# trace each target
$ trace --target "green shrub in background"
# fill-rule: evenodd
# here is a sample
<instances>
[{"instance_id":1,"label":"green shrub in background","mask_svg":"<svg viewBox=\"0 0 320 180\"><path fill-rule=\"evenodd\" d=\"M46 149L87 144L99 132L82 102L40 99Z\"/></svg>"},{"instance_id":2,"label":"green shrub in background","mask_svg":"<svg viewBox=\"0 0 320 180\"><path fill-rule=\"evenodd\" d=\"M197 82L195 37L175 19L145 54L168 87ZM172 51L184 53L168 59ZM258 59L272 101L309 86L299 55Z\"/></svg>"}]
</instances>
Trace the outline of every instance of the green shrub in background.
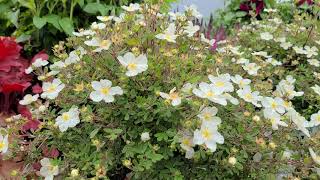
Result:
<instances>
[{"instance_id":1,"label":"green shrub in background","mask_svg":"<svg viewBox=\"0 0 320 180\"><path fill-rule=\"evenodd\" d=\"M50 49L52 45L65 38L72 35L72 32L80 27L88 27L97 15L107 15L111 14L116 15L121 11L121 6L133 2L138 2L141 0L0 0L0 35L5 36L12 36L16 37L18 42L22 42L29 41L29 48L44 49L42 48Z\"/></svg>"}]
</instances>

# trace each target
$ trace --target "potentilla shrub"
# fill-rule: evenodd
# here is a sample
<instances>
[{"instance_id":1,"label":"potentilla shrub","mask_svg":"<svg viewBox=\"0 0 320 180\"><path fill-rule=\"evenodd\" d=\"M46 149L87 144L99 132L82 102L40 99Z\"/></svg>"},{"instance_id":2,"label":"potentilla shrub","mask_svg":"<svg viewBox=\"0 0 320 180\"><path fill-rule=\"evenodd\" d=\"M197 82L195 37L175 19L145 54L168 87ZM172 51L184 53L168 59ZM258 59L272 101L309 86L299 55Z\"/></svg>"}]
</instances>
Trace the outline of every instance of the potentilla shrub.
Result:
<instances>
[{"instance_id":1,"label":"potentilla shrub","mask_svg":"<svg viewBox=\"0 0 320 180\"><path fill-rule=\"evenodd\" d=\"M184 13L160 14L158 4L133 4L122 7L126 12L117 17L97 17L97 22L93 22L90 29L80 30L64 44L60 43L53 48L56 57L51 58L51 65L33 70L43 82L40 96L25 97L21 103L26 104L31 108L34 118L41 120L40 128L30 132L29 136L14 143L2 141L1 147L9 146L9 150L0 149L8 158L17 153L25 154L25 169L18 175L27 176L33 173L48 179L56 177L79 179L83 178L138 179L273 179L277 177L316 178L319 164L319 106L320 98L319 75L316 70L319 65L319 22L306 15L299 16L290 24L282 24L275 10L269 10L271 18L263 21L254 21L249 25L244 27L232 37L224 42L219 43L217 51L212 52L211 47L216 40L206 39L203 34L199 34L199 26L192 24L192 20L200 15L194 7L188 7ZM18 133L12 124L8 128L9 137Z\"/></svg>"}]
</instances>

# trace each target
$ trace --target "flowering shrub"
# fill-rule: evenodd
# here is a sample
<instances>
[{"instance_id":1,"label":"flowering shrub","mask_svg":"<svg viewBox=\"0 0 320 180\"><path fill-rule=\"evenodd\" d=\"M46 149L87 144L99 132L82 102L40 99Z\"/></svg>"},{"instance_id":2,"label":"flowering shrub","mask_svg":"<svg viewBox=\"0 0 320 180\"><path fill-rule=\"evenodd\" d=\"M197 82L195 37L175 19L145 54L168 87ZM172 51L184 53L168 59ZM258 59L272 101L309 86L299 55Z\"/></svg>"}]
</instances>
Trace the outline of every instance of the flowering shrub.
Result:
<instances>
[{"instance_id":1,"label":"flowering shrub","mask_svg":"<svg viewBox=\"0 0 320 180\"><path fill-rule=\"evenodd\" d=\"M17 153L25 153L26 169L20 176L28 176L34 172L38 175L50 179L59 176L76 179L85 178L107 178L163 179L273 179L277 176L311 178L316 179L319 163L319 135L317 127L319 123L320 79L317 69L319 65L319 22L305 14L296 16L295 20L289 24L282 23L275 10L268 10L270 18L262 21L254 21L249 25L245 26L231 38L221 42L217 52L213 53L210 48L216 42L199 33L199 26L191 24L192 20L200 13L191 6L183 13L160 14L158 4L133 4L122 8L127 11L118 17L98 17L99 22L92 23L91 28L74 33L75 37L69 38L66 44L61 43L53 48L55 56L50 62L38 62L26 71L38 74L38 79L42 81L42 93L26 96L20 103L32 108L32 116L41 119L40 129L30 131L28 146L18 141L12 142L2 140L18 133L13 123L0 138L2 147L10 147L0 149L7 158Z\"/></svg>"}]
</instances>

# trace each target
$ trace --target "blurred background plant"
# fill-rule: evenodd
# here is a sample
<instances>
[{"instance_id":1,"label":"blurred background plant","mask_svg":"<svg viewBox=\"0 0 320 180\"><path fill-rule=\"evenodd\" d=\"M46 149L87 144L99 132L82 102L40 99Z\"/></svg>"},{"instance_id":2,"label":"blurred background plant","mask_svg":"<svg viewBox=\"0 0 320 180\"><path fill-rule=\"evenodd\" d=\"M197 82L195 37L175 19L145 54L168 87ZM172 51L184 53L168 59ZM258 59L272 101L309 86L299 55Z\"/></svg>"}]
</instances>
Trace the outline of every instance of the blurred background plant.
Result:
<instances>
[{"instance_id":1,"label":"blurred background plant","mask_svg":"<svg viewBox=\"0 0 320 180\"><path fill-rule=\"evenodd\" d=\"M79 27L88 27L89 23L94 21L97 15L112 15L119 14L122 5L126 5L129 3L140 2L140 0L0 0L0 35L5 36L13 36L17 38L17 42L25 42L26 44L25 49L35 51L44 49L50 49L52 45L65 38L72 35L72 32Z\"/></svg>"}]
</instances>

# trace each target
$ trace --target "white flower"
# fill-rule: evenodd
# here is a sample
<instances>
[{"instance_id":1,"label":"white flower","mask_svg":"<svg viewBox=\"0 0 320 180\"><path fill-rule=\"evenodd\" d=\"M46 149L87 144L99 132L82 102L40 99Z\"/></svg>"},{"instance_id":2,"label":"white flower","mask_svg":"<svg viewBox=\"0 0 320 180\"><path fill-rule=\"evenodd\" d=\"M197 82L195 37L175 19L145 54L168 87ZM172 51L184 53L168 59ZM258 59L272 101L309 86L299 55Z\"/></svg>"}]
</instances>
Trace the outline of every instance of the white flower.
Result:
<instances>
[{"instance_id":1,"label":"white flower","mask_svg":"<svg viewBox=\"0 0 320 180\"><path fill-rule=\"evenodd\" d=\"M248 72L249 76L250 75L256 76L258 72L258 71L261 67L259 66L255 63L248 63L244 65L242 65L242 66L244 70Z\"/></svg>"},{"instance_id":2,"label":"white flower","mask_svg":"<svg viewBox=\"0 0 320 180\"><path fill-rule=\"evenodd\" d=\"M238 96L244 100L244 101L249 102L256 106L257 107L261 107L261 105L257 103L262 99L262 96L259 96L259 92L258 91L252 92L252 91L250 86L245 86L241 89L237 90L237 92Z\"/></svg>"},{"instance_id":3,"label":"white flower","mask_svg":"<svg viewBox=\"0 0 320 180\"><path fill-rule=\"evenodd\" d=\"M192 16L199 19L202 18L202 14L198 11L196 6L193 4L189 6L187 6L185 7L185 11L190 12Z\"/></svg>"},{"instance_id":4,"label":"white flower","mask_svg":"<svg viewBox=\"0 0 320 180\"><path fill-rule=\"evenodd\" d=\"M5 136L1 134L0 135L0 152L3 154L7 152L9 143L8 140L8 135L5 135Z\"/></svg>"},{"instance_id":5,"label":"white flower","mask_svg":"<svg viewBox=\"0 0 320 180\"><path fill-rule=\"evenodd\" d=\"M57 79L55 79L51 82L44 82L42 86L43 92L41 95L41 98L55 99L58 95L61 90L65 87L65 84L62 83L61 80L56 78Z\"/></svg>"},{"instance_id":6,"label":"white flower","mask_svg":"<svg viewBox=\"0 0 320 180\"><path fill-rule=\"evenodd\" d=\"M211 82L215 87L223 92L233 92L234 90L234 88L231 82L230 81L231 78L229 74L220 74L222 75L218 75L218 77L212 76L214 75L209 75L208 77Z\"/></svg>"},{"instance_id":7,"label":"white flower","mask_svg":"<svg viewBox=\"0 0 320 180\"><path fill-rule=\"evenodd\" d=\"M241 46L238 46L234 47L232 46L228 48L230 49L230 50L233 54L238 55L239 55L239 56L243 54L244 53L239 51L240 47ZM249 61L249 60L248 59L248 61Z\"/></svg>"},{"instance_id":8,"label":"white flower","mask_svg":"<svg viewBox=\"0 0 320 180\"><path fill-rule=\"evenodd\" d=\"M263 106L264 107L270 111L270 110L276 112L280 113L281 114L285 113L285 107L283 106L284 102L284 100L283 99L278 97L274 98L268 97L264 97L266 98L263 98L261 102Z\"/></svg>"},{"instance_id":9,"label":"white flower","mask_svg":"<svg viewBox=\"0 0 320 180\"><path fill-rule=\"evenodd\" d=\"M106 28L106 24L102 23L98 23L94 22L91 24L91 29L96 30L101 30Z\"/></svg>"},{"instance_id":10,"label":"white flower","mask_svg":"<svg viewBox=\"0 0 320 180\"><path fill-rule=\"evenodd\" d=\"M170 23L168 27L164 32L164 33L157 34L155 37L162 40L166 40L166 41L175 43L176 41L177 35L175 35L176 27L174 23Z\"/></svg>"},{"instance_id":11,"label":"white flower","mask_svg":"<svg viewBox=\"0 0 320 180\"><path fill-rule=\"evenodd\" d=\"M281 46L284 50L288 50L291 46L292 48L292 43L288 42L281 42L280 44L280 48Z\"/></svg>"},{"instance_id":12,"label":"white flower","mask_svg":"<svg viewBox=\"0 0 320 180\"><path fill-rule=\"evenodd\" d=\"M147 58L145 54L142 54L137 57L132 53L131 52L127 52L124 56L119 56L117 57L121 65L124 66L127 70L126 75L130 77L132 76L136 76L138 74L143 72L147 70L148 66L148 62Z\"/></svg>"},{"instance_id":13,"label":"white flower","mask_svg":"<svg viewBox=\"0 0 320 180\"><path fill-rule=\"evenodd\" d=\"M113 19L117 25L118 22L119 23L123 22L125 18L126 13L125 15L125 13L122 13L118 16L120 17L114 17Z\"/></svg>"},{"instance_id":14,"label":"white flower","mask_svg":"<svg viewBox=\"0 0 320 180\"><path fill-rule=\"evenodd\" d=\"M231 157L228 159L228 163L232 165L233 166L236 164L237 160L235 157Z\"/></svg>"},{"instance_id":15,"label":"white flower","mask_svg":"<svg viewBox=\"0 0 320 180\"><path fill-rule=\"evenodd\" d=\"M241 88L242 88L250 84L251 82L251 80L249 79L243 79L240 75L236 75L232 77L231 78L232 82L236 84Z\"/></svg>"},{"instance_id":16,"label":"white flower","mask_svg":"<svg viewBox=\"0 0 320 180\"><path fill-rule=\"evenodd\" d=\"M62 69L66 67L66 64L65 63L61 61L58 61L53 64L49 66L51 71L45 75L49 76L52 76L57 75L60 71Z\"/></svg>"},{"instance_id":17,"label":"white flower","mask_svg":"<svg viewBox=\"0 0 320 180\"><path fill-rule=\"evenodd\" d=\"M213 45L216 41L217 40L213 39L210 40L206 38L205 37L203 33L201 33L200 37L202 42L204 42L210 45L210 46L214 46Z\"/></svg>"},{"instance_id":18,"label":"white flower","mask_svg":"<svg viewBox=\"0 0 320 180\"><path fill-rule=\"evenodd\" d=\"M320 40L316 41L315 41L319 46L320 44Z\"/></svg>"},{"instance_id":19,"label":"white flower","mask_svg":"<svg viewBox=\"0 0 320 180\"><path fill-rule=\"evenodd\" d=\"M248 64L250 62L249 59L243 58L238 59L236 60L236 64Z\"/></svg>"},{"instance_id":20,"label":"white flower","mask_svg":"<svg viewBox=\"0 0 320 180\"><path fill-rule=\"evenodd\" d=\"M218 111L219 110L215 107L206 107L201 110L200 114L197 115L197 117L199 117L203 122L204 123L209 123L214 126L216 126L220 124L221 124L221 119L218 117L216 115Z\"/></svg>"},{"instance_id":21,"label":"white flower","mask_svg":"<svg viewBox=\"0 0 320 180\"><path fill-rule=\"evenodd\" d=\"M223 96L234 105L238 105L239 104L239 100L236 98L235 98L228 93L223 93Z\"/></svg>"},{"instance_id":22,"label":"white flower","mask_svg":"<svg viewBox=\"0 0 320 180\"><path fill-rule=\"evenodd\" d=\"M143 132L141 135L141 141L145 142L146 141L150 140L149 132Z\"/></svg>"},{"instance_id":23,"label":"white flower","mask_svg":"<svg viewBox=\"0 0 320 180\"><path fill-rule=\"evenodd\" d=\"M123 90L118 86L114 87L110 87L112 86L112 82L108 80L104 79L103 79L99 81L101 82L95 81L94 80L91 84L92 88L96 91L91 92L90 95L90 99L94 101L95 102L99 102L103 100L107 103L115 101L114 100L114 95L121 95L123 94Z\"/></svg>"},{"instance_id":24,"label":"white flower","mask_svg":"<svg viewBox=\"0 0 320 180\"><path fill-rule=\"evenodd\" d=\"M77 62L80 61L80 57L78 55L76 50L70 52L68 57L65 61L65 65L69 65Z\"/></svg>"},{"instance_id":25,"label":"white flower","mask_svg":"<svg viewBox=\"0 0 320 180\"><path fill-rule=\"evenodd\" d=\"M193 88L193 93L197 96L201 98L205 98L208 99L213 102L216 103L220 104L224 106L228 104L227 103L226 99L223 95L223 91L220 90L222 89L219 89L212 84L204 83L206 82L201 82L199 85L199 89L195 88L194 90Z\"/></svg>"},{"instance_id":26,"label":"white flower","mask_svg":"<svg viewBox=\"0 0 320 180\"><path fill-rule=\"evenodd\" d=\"M264 11L270 13L277 12L277 9L264 9Z\"/></svg>"},{"instance_id":27,"label":"white flower","mask_svg":"<svg viewBox=\"0 0 320 180\"><path fill-rule=\"evenodd\" d=\"M311 157L316 164L319 165L320 165L320 156L316 155L316 154L311 147L310 149L309 147L309 150Z\"/></svg>"},{"instance_id":28,"label":"white flower","mask_svg":"<svg viewBox=\"0 0 320 180\"><path fill-rule=\"evenodd\" d=\"M28 67L26 70L25 68L25 73L27 74L31 74L29 73L33 72L32 66Z\"/></svg>"},{"instance_id":29,"label":"white flower","mask_svg":"<svg viewBox=\"0 0 320 180\"><path fill-rule=\"evenodd\" d=\"M274 66L278 66L283 64L279 61L278 61L271 57L272 58L269 58L265 61L268 63L272 64Z\"/></svg>"},{"instance_id":30,"label":"white flower","mask_svg":"<svg viewBox=\"0 0 320 180\"><path fill-rule=\"evenodd\" d=\"M73 32L73 36L74 35L78 37L87 36L92 36L97 33L93 32L95 31L89 30L81 30L78 32Z\"/></svg>"},{"instance_id":31,"label":"white flower","mask_svg":"<svg viewBox=\"0 0 320 180\"><path fill-rule=\"evenodd\" d=\"M306 54L307 53L303 48L303 47L294 46L293 48L297 54Z\"/></svg>"},{"instance_id":32,"label":"white flower","mask_svg":"<svg viewBox=\"0 0 320 180\"><path fill-rule=\"evenodd\" d=\"M180 12L173 13L175 12L169 12L168 14L171 18L173 20L179 20L184 21L188 18L184 15L186 14L183 14Z\"/></svg>"},{"instance_id":33,"label":"white flower","mask_svg":"<svg viewBox=\"0 0 320 180\"><path fill-rule=\"evenodd\" d=\"M129 12L133 12L141 9L139 4L135 3L134 4L132 3L131 2L129 6L121 6L123 9Z\"/></svg>"},{"instance_id":34,"label":"white flower","mask_svg":"<svg viewBox=\"0 0 320 180\"><path fill-rule=\"evenodd\" d=\"M77 107L73 107L67 112L62 113L62 115L57 117L55 125L57 125L59 128L61 132L67 131L66 130L70 127L75 127L79 122L80 124L79 113L80 113Z\"/></svg>"},{"instance_id":35,"label":"white flower","mask_svg":"<svg viewBox=\"0 0 320 180\"><path fill-rule=\"evenodd\" d=\"M186 33L188 37L192 37L196 32L200 30L200 26L196 25L194 26L192 21L188 21L188 26L184 27L184 33Z\"/></svg>"},{"instance_id":36,"label":"white flower","mask_svg":"<svg viewBox=\"0 0 320 180\"><path fill-rule=\"evenodd\" d=\"M224 142L224 137L217 131L217 127L215 126L208 126L208 124L204 123L201 126L200 130L198 129L194 131L194 137L193 142L198 145L200 145L204 144L213 152L215 152L217 147L216 143L223 144Z\"/></svg>"},{"instance_id":37,"label":"white flower","mask_svg":"<svg viewBox=\"0 0 320 180\"><path fill-rule=\"evenodd\" d=\"M268 56L267 52L263 51L257 51L259 52L254 52L250 54L257 56L261 56L267 58L271 57L272 56Z\"/></svg>"},{"instance_id":38,"label":"white flower","mask_svg":"<svg viewBox=\"0 0 320 180\"><path fill-rule=\"evenodd\" d=\"M270 109L264 109L264 116L265 118L270 120L272 125L272 129L274 130L278 130L278 126L280 126L278 125L286 127L288 126L285 122L281 121L281 117L277 112L269 110Z\"/></svg>"},{"instance_id":39,"label":"white flower","mask_svg":"<svg viewBox=\"0 0 320 180\"><path fill-rule=\"evenodd\" d=\"M32 96L31 94L28 94L24 96L23 100L21 100L20 99L19 104L23 105L27 105L32 103L33 102L37 101L37 100L39 96L38 94Z\"/></svg>"},{"instance_id":40,"label":"white flower","mask_svg":"<svg viewBox=\"0 0 320 180\"><path fill-rule=\"evenodd\" d=\"M308 121L305 121L307 120L292 108L291 109L290 108L286 114L289 118L290 119L294 122L297 127L297 129L301 131L308 137L310 137L310 133L309 133L308 129L305 128L308 127Z\"/></svg>"},{"instance_id":41,"label":"white flower","mask_svg":"<svg viewBox=\"0 0 320 180\"><path fill-rule=\"evenodd\" d=\"M320 62L316 59L309 59L307 60L309 64L315 66L315 67L319 67L320 66Z\"/></svg>"},{"instance_id":42,"label":"white flower","mask_svg":"<svg viewBox=\"0 0 320 180\"><path fill-rule=\"evenodd\" d=\"M305 53L309 59L310 58L313 56L317 56L318 54L317 50L318 52L318 50L315 46L311 47L307 46L303 47L305 48Z\"/></svg>"},{"instance_id":43,"label":"white flower","mask_svg":"<svg viewBox=\"0 0 320 180\"><path fill-rule=\"evenodd\" d=\"M194 144L192 135L186 132L184 132L183 135L183 137L179 139L180 144L181 148L185 150L186 151L186 155L185 156L187 159L191 159L193 157L194 153L194 148L193 150Z\"/></svg>"},{"instance_id":44,"label":"white flower","mask_svg":"<svg viewBox=\"0 0 320 180\"><path fill-rule=\"evenodd\" d=\"M53 180L54 176L58 175L59 171L59 167L57 165L53 165L50 159L46 158L43 158L40 162L42 167L41 167L40 171L40 175L46 178L44 179L47 180Z\"/></svg>"},{"instance_id":45,"label":"white flower","mask_svg":"<svg viewBox=\"0 0 320 180\"><path fill-rule=\"evenodd\" d=\"M272 34L268 32L263 32L265 33L261 33L260 36L262 40L268 40L266 41L271 40L273 39L273 35Z\"/></svg>"},{"instance_id":46,"label":"white flower","mask_svg":"<svg viewBox=\"0 0 320 180\"><path fill-rule=\"evenodd\" d=\"M41 67L47 65L49 62L46 60L41 59L43 58L37 58L32 64L33 67L38 67L36 68Z\"/></svg>"},{"instance_id":47,"label":"white flower","mask_svg":"<svg viewBox=\"0 0 320 180\"><path fill-rule=\"evenodd\" d=\"M108 50L110 48L111 44L112 44L110 40L103 40L99 38L95 37L90 40L84 41L85 44L89 46L98 47L97 49L93 50L93 52L101 52L103 50Z\"/></svg>"},{"instance_id":48,"label":"white flower","mask_svg":"<svg viewBox=\"0 0 320 180\"><path fill-rule=\"evenodd\" d=\"M97 16L97 19L104 22L112 20L114 16Z\"/></svg>"},{"instance_id":49,"label":"white flower","mask_svg":"<svg viewBox=\"0 0 320 180\"><path fill-rule=\"evenodd\" d=\"M274 42L278 42L282 43L286 42L286 38L284 37L279 37L281 38L277 38L273 39L276 41Z\"/></svg>"},{"instance_id":50,"label":"white flower","mask_svg":"<svg viewBox=\"0 0 320 180\"><path fill-rule=\"evenodd\" d=\"M319 95L320 95L320 86L316 84L312 87L311 87L314 91L316 93Z\"/></svg>"},{"instance_id":51,"label":"white flower","mask_svg":"<svg viewBox=\"0 0 320 180\"><path fill-rule=\"evenodd\" d=\"M309 120L308 127L312 127L320 125L320 109L317 113L313 114L312 114L310 119L312 120L310 122Z\"/></svg>"},{"instance_id":52,"label":"white flower","mask_svg":"<svg viewBox=\"0 0 320 180\"><path fill-rule=\"evenodd\" d=\"M286 78L286 80L281 80L277 86L276 85L276 89L275 94L280 97L286 97L290 99L292 99L297 96L301 96L305 93L303 92L297 92L293 89L295 89L294 84L295 80L292 76L288 75Z\"/></svg>"},{"instance_id":53,"label":"white flower","mask_svg":"<svg viewBox=\"0 0 320 180\"><path fill-rule=\"evenodd\" d=\"M185 83L181 89L181 91L187 94L188 94L192 93L192 89L196 87L195 84L190 83L186 83L186 85Z\"/></svg>"},{"instance_id":54,"label":"white flower","mask_svg":"<svg viewBox=\"0 0 320 180\"><path fill-rule=\"evenodd\" d=\"M169 100L173 106L176 106L181 104L181 96L180 98L179 93L175 92L176 88L172 88L174 89L170 90L169 94L161 92L160 91L160 96L165 99Z\"/></svg>"}]
</instances>

